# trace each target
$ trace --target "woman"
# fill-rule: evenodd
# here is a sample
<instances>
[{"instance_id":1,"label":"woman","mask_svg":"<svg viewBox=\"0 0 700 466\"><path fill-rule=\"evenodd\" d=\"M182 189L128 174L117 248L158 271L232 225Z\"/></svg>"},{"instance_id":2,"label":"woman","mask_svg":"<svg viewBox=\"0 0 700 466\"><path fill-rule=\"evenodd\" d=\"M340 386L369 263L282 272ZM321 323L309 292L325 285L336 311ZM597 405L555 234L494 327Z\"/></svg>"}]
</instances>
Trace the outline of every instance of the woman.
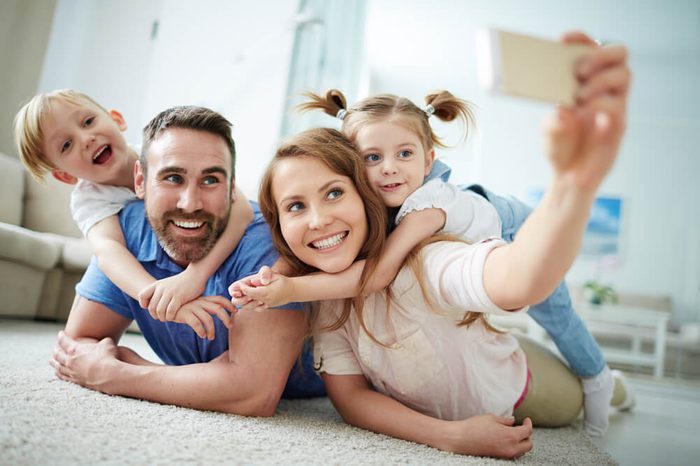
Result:
<instances>
[{"instance_id":1,"label":"woman","mask_svg":"<svg viewBox=\"0 0 700 466\"><path fill-rule=\"evenodd\" d=\"M524 342L521 349L514 337L492 330L481 313L515 313L547 296L560 281L576 256L595 192L612 165L623 133L629 73L623 55L602 52L592 54L583 65L603 70L583 83L582 92L588 97L574 110L560 109L548 133L554 178L542 201L510 246L495 238L473 245L452 241L435 241L422 245L403 268L388 291L355 298L352 303L332 300L321 304L315 326L315 354L330 398L347 423L458 453L512 457L530 450L531 416L537 425L552 426L569 424L580 410L582 394L576 377L552 356ZM386 224L380 200L365 181L362 163L354 146L336 131L319 129L300 134L279 149L264 177L259 198L281 256L301 274L317 270L333 273L343 271L359 258L368 259L362 276L367 277L382 247ZM511 415L524 420L523 426L510 429ZM285 279L274 274L272 285ZM485 416L492 412L506 417Z\"/></svg>"}]
</instances>

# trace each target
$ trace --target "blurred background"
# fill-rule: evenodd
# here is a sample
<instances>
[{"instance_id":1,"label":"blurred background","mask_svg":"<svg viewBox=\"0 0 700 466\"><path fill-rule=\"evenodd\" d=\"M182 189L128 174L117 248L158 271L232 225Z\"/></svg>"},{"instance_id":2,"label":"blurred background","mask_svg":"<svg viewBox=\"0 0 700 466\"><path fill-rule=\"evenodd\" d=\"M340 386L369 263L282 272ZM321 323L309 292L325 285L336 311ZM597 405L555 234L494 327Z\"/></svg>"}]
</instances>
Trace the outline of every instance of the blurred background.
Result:
<instances>
[{"instance_id":1,"label":"blurred background","mask_svg":"<svg viewBox=\"0 0 700 466\"><path fill-rule=\"evenodd\" d=\"M607 236L613 248L581 255L568 275L569 283L580 286L591 280L608 284L618 292L669 297L672 326L697 323L700 317L700 110L700 3L693 0L637 0L562 2L555 0L512 1L394 0L299 0L197 0L1 0L0 5L0 152L16 157L11 128L14 114L34 93L69 87L84 91L106 107L120 110L128 122L127 141L138 145L142 126L159 111L172 105L195 104L214 108L232 121L238 150L237 181L251 199L256 197L258 179L281 138L312 125L338 125L326 115L298 115L292 110L303 90L323 91L334 86L345 93L350 104L367 95L388 92L409 97L420 106L429 91L445 88L475 104L478 127L466 144L459 144L459 125L435 125L437 133L456 146L438 153L453 169L453 183L479 183L494 191L526 199L547 184L551 172L542 152L540 124L552 110L551 105L489 94L478 86L473 33L483 27L497 27L556 40L566 30L580 29L603 41L626 44L634 77L630 96L628 129L617 165L599 194L617 203Z\"/></svg>"}]
</instances>

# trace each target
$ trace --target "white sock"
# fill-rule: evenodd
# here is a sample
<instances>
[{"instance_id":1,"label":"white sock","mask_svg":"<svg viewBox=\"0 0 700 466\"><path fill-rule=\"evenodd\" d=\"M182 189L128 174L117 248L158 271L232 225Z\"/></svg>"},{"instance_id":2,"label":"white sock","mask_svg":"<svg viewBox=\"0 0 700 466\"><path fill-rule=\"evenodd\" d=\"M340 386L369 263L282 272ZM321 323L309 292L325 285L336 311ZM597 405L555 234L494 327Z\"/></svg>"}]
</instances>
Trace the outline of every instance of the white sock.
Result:
<instances>
[{"instance_id":1,"label":"white sock","mask_svg":"<svg viewBox=\"0 0 700 466\"><path fill-rule=\"evenodd\" d=\"M610 368L606 365L600 373L593 377L581 379L584 393L584 430L589 436L599 437L605 434L609 423L609 413L610 403L612 399L614 383Z\"/></svg>"}]
</instances>

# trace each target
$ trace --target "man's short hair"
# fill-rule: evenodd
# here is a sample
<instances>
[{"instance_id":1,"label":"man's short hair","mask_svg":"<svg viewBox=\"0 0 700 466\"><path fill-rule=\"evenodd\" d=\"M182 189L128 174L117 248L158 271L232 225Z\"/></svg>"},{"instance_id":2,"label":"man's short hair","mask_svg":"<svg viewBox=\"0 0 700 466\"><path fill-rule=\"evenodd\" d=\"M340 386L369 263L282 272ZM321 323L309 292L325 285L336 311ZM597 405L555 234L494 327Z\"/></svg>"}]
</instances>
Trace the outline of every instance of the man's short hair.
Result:
<instances>
[{"instance_id":1,"label":"man's short hair","mask_svg":"<svg viewBox=\"0 0 700 466\"><path fill-rule=\"evenodd\" d=\"M158 137L160 133L170 128L176 128L189 129L207 132L221 137L226 143L231 155L231 179L235 177L235 145L231 135L232 124L220 114L208 108L195 106L176 106L163 111L154 117L143 129L143 143L140 158L140 162L143 172L147 174L147 162L146 157L150 144Z\"/></svg>"},{"instance_id":2,"label":"man's short hair","mask_svg":"<svg viewBox=\"0 0 700 466\"><path fill-rule=\"evenodd\" d=\"M36 180L43 181L46 173L56 168L48 159L41 149L44 137L41 124L45 117L51 113L54 102L62 102L81 107L92 105L108 114L107 110L93 99L81 92L71 89L62 89L36 95L19 110L14 119L14 128L16 148L20 159L23 164Z\"/></svg>"}]
</instances>

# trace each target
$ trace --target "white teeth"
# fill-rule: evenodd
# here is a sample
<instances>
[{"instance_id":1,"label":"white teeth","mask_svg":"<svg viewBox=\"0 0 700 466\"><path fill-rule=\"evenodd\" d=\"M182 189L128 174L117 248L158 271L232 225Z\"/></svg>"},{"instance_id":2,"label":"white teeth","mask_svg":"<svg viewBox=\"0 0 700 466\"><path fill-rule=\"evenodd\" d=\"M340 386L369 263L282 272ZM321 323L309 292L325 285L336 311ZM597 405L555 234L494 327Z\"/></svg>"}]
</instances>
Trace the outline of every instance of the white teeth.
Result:
<instances>
[{"instance_id":1,"label":"white teeth","mask_svg":"<svg viewBox=\"0 0 700 466\"><path fill-rule=\"evenodd\" d=\"M200 227L203 223L203 222L186 221L182 221L174 220L173 223L177 226L182 228L195 229Z\"/></svg>"},{"instance_id":2,"label":"white teeth","mask_svg":"<svg viewBox=\"0 0 700 466\"><path fill-rule=\"evenodd\" d=\"M312 246L317 249L326 249L337 245L341 243L346 236L348 232L343 232L328 238L312 242Z\"/></svg>"},{"instance_id":3,"label":"white teeth","mask_svg":"<svg viewBox=\"0 0 700 466\"><path fill-rule=\"evenodd\" d=\"M100 156L102 152L104 152L108 146L106 145L104 145L101 149L94 154L92 158L94 160Z\"/></svg>"}]
</instances>

